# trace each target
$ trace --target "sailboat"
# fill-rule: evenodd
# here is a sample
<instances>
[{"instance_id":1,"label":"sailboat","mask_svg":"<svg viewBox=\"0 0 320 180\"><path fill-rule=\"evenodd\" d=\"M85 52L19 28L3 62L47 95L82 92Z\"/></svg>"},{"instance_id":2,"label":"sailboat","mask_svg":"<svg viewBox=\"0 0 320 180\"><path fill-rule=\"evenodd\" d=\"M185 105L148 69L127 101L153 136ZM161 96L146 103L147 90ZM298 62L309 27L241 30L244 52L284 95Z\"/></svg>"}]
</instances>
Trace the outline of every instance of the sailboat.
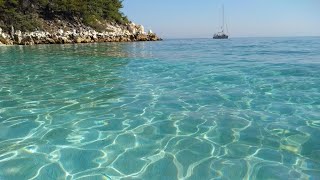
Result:
<instances>
[{"instance_id":1,"label":"sailboat","mask_svg":"<svg viewBox=\"0 0 320 180\"><path fill-rule=\"evenodd\" d=\"M223 5L222 16L222 22L221 31L215 34L214 33L213 39L228 39L229 37L227 33L225 33L225 25L226 27L224 20L225 22L224 13L224 7Z\"/></svg>"}]
</instances>

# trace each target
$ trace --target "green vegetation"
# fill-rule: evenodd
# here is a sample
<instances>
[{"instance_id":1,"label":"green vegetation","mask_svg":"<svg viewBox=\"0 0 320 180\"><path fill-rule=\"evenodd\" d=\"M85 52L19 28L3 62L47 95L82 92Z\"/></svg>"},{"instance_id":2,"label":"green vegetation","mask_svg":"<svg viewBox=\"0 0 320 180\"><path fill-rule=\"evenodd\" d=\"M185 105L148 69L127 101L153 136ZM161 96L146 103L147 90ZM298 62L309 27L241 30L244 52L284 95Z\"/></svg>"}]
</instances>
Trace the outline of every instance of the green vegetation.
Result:
<instances>
[{"instance_id":1,"label":"green vegetation","mask_svg":"<svg viewBox=\"0 0 320 180\"><path fill-rule=\"evenodd\" d=\"M127 18L119 11L122 6L122 0L0 0L0 27L4 28L5 30L9 30L12 25L17 29L24 30L33 30L38 27L41 22L40 19L51 20L56 18L66 20L71 22L78 20L85 24L94 27L92 28L98 27L98 22L103 21L116 22L122 24L128 22Z\"/></svg>"}]
</instances>

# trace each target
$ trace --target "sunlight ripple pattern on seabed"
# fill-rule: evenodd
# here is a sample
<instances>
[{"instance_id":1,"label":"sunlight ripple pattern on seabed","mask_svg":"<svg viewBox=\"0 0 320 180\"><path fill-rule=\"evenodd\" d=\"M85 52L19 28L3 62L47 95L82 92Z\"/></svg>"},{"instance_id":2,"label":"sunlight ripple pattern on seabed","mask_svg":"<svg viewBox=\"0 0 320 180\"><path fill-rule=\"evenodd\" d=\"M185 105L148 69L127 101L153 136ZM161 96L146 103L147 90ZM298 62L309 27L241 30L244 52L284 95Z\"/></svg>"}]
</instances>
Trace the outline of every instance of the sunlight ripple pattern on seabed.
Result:
<instances>
[{"instance_id":1,"label":"sunlight ripple pattern on seabed","mask_svg":"<svg viewBox=\"0 0 320 180\"><path fill-rule=\"evenodd\" d=\"M320 38L242 38L223 41L204 40L170 40L161 42L119 43L76 45L53 45L0 47L0 179L161 179L165 180L184 179L204 180L209 179L320 179L320 65Z\"/></svg>"}]
</instances>

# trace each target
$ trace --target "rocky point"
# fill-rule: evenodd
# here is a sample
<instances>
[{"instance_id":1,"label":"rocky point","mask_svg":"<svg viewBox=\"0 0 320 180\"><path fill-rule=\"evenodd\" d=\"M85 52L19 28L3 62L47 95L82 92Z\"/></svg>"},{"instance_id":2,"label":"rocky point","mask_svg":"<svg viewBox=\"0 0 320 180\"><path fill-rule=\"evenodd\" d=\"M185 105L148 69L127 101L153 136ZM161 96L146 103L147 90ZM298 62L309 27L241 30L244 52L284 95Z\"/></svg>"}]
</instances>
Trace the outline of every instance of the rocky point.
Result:
<instances>
[{"instance_id":1,"label":"rocky point","mask_svg":"<svg viewBox=\"0 0 320 180\"><path fill-rule=\"evenodd\" d=\"M105 25L106 28L99 32L88 26L81 24L71 24L71 23L59 20L46 22L46 30L39 30L31 32L23 32L12 27L10 32L4 32L0 27L0 44L5 45L23 45L46 44L60 44L83 43L106 42L122 42L145 41L157 41L162 40L157 35L150 30L147 34L142 25L137 25L133 23L129 23L124 25L114 24L110 23Z\"/></svg>"}]
</instances>

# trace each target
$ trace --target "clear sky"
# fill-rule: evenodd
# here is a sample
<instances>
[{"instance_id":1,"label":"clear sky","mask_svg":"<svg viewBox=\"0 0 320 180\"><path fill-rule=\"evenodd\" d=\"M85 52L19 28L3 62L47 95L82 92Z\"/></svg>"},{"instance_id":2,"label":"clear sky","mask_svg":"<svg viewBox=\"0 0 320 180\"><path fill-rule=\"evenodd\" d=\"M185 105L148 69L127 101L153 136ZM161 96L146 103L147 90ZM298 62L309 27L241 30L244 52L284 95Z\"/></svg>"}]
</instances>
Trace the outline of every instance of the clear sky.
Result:
<instances>
[{"instance_id":1,"label":"clear sky","mask_svg":"<svg viewBox=\"0 0 320 180\"><path fill-rule=\"evenodd\" d=\"M128 16L130 20L138 24L143 24L146 29L151 29L162 37L167 38L194 38L211 37L214 32L218 31L222 20L222 4L224 4L226 20L230 34L234 37L255 37L260 36L264 37L291 36L320 36L320 0L124 0L122 12Z\"/></svg>"}]
</instances>

